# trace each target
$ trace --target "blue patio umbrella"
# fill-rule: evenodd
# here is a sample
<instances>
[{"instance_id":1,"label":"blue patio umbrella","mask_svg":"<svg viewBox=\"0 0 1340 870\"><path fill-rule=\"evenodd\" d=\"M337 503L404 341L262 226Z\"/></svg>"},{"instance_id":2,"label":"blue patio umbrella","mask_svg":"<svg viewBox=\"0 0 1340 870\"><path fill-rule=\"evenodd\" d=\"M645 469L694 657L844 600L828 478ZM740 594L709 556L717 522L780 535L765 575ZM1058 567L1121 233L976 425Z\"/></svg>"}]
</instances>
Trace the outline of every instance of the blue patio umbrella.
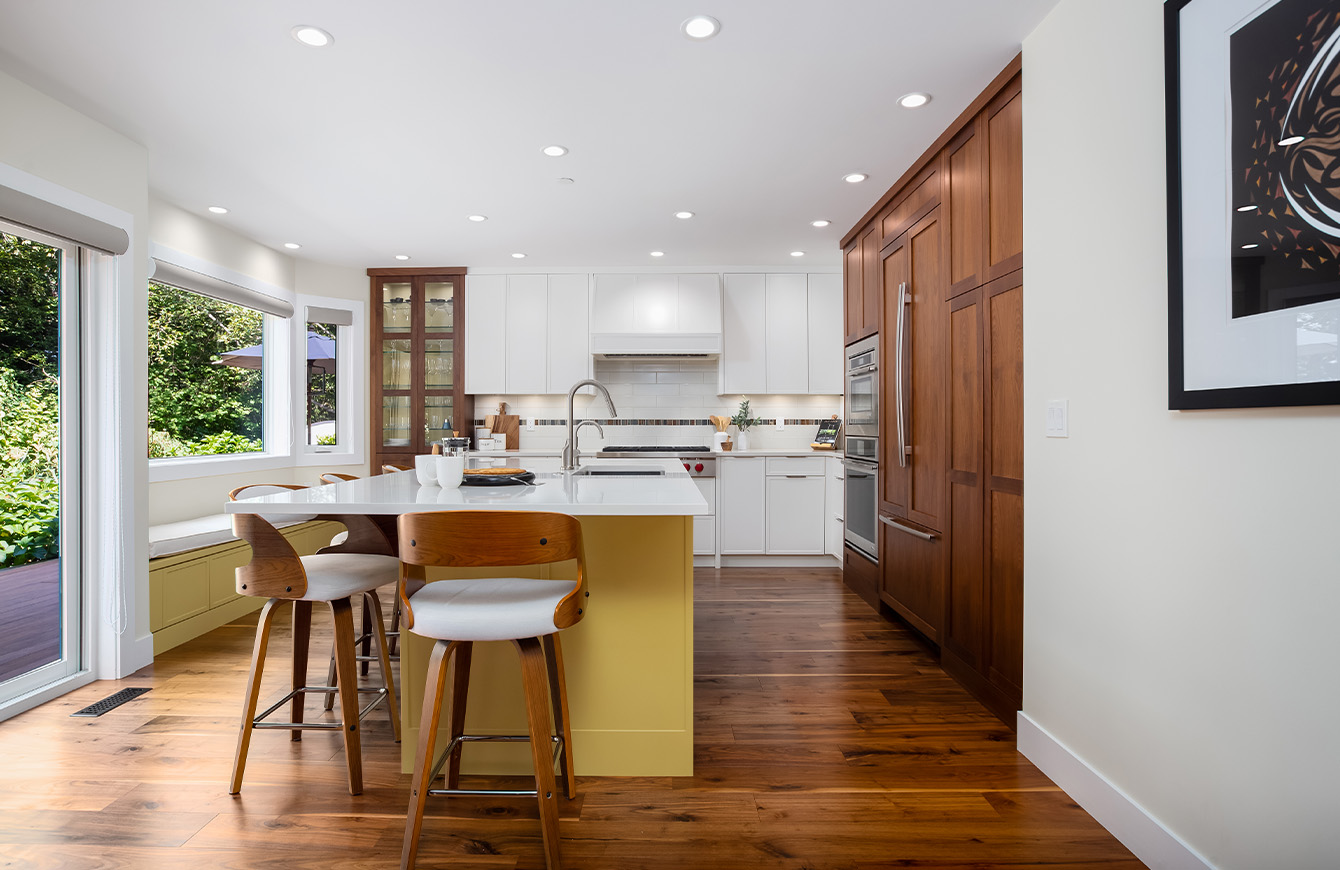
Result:
<instances>
[{"instance_id":1,"label":"blue patio umbrella","mask_svg":"<svg viewBox=\"0 0 1340 870\"><path fill-rule=\"evenodd\" d=\"M310 372L323 374L335 372L336 340L308 331L307 336L307 362ZM263 345L255 345L221 353L219 359L214 361L214 365L227 365L240 368L261 369Z\"/></svg>"}]
</instances>

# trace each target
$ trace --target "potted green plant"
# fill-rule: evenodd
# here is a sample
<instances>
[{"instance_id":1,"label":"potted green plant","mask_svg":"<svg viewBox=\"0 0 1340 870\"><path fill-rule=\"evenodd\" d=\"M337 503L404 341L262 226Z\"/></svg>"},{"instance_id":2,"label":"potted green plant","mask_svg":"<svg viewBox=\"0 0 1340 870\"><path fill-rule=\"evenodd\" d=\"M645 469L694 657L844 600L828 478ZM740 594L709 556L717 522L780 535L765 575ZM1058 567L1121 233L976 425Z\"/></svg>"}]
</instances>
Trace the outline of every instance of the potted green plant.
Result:
<instances>
[{"instance_id":1,"label":"potted green plant","mask_svg":"<svg viewBox=\"0 0 1340 870\"><path fill-rule=\"evenodd\" d=\"M748 429L757 424L759 420L752 416L750 402L747 396L742 396L737 412L731 419L731 423L737 427L738 433L737 445L739 450L748 450L748 442L747 433Z\"/></svg>"}]
</instances>

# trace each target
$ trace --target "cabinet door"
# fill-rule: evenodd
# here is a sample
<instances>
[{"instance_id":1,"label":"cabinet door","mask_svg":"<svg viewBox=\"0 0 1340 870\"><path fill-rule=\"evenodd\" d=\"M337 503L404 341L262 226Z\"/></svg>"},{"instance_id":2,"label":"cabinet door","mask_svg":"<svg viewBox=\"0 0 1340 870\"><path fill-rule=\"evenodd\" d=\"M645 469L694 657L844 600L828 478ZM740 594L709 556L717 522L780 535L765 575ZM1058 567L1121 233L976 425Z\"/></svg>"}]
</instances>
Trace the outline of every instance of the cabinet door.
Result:
<instances>
[{"instance_id":1,"label":"cabinet door","mask_svg":"<svg viewBox=\"0 0 1340 870\"><path fill-rule=\"evenodd\" d=\"M766 392L770 394L809 393L808 308L808 289L806 276L802 274L772 274L765 276L765 299L763 324Z\"/></svg>"},{"instance_id":2,"label":"cabinet door","mask_svg":"<svg viewBox=\"0 0 1340 870\"><path fill-rule=\"evenodd\" d=\"M883 509L941 532L945 528L946 482L948 304L946 300L945 250L938 207L885 250L883 275L885 296L881 370L883 431L881 464ZM897 342L899 298L903 310L902 343ZM900 429L898 411L900 403L903 410ZM899 466L900 453L905 463Z\"/></svg>"},{"instance_id":3,"label":"cabinet door","mask_svg":"<svg viewBox=\"0 0 1340 870\"><path fill-rule=\"evenodd\" d=\"M507 392L505 360L503 354L505 344L507 277L495 275L482 276L466 275L465 334L465 392L471 394L501 394Z\"/></svg>"},{"instance_id":4,"label":"cabinet door","mask_svg":"<svg viewBox=\"0 0 1340 870\"><path fill-rule=\"evenodd\" d=\"M980 285L984 280L987 256L986 243L987 199L985 181L986 167L983 140L978 122L974 119L946 147L946 200L948 205L949 295L953 296Z\"/></svg>"},{"instance_id":5,"label":"cabinet door","mask_svg":"<svg viewBox=\"0 0 1340 870\"><path fill-rule=\"evenodd\" d=\"M993 100L983 112L982 121L985 131L987 150L988 258L986 279L991 280L1022 267L1023 236L1022 121L1022 100L1020 84L1017 79Z\"/></svg>"},{"instance_id":6,"label":"cabinet door","mask_svg":"<svg viewBox=\"0 0 1340 870\"><path fill-rule=\"evenodd\" d=\"M860 338L861 323L863 315L862 284L863 277L860 242L859 238L850 243L844 250L843 271L844 319L844 346Z\"/></svg>"},{"instance_id":7,"label":"cabinet door","mask_svg":"<svg viewBox=\"0 0 1340 870\"><path fill-rule=\"evenodd\" d=\"M693 551L695 555L716 555L716 488L717 482L715 478L694 478L694 482L709 507L710 515L693 517Z\"/></svg>"},{"instance_id":8,"label":"cabinet door","mask_svg":"<svg viewBox=\"0 0 1340 870\"><path fill-rule=\"evenodd\" d=\"M842 315L842 276L835 274L811 274L807 276L808 290L808 392L812 394L840 395L844 390L844 355Z\"/></svg>"},{"instance_id":9,"label":"cabinet door","mask_svg":"<svg viewBox=\"0 0 1340 870\"><path fill-rule=\"evenodd\" d=\"M547 300L547 388L543 391L554 394L565 393L578 381L591 377L592 359L589 349L588 318L589 314L588 279L585 274L548 275Z\"/></svg>"},{"instance_id":10,"label":"cabinet door","mask_svg":"<svg viewBox=\"0 0 1340 870\"><path fill-rule=\"evenodd\" d=\"M845 504L845 476L841 460L834 456L827 459L825 477L826 483L824 521L827 539L826 544L826 553L842 558L844 536L843 515Z\"/></svg>"},{"instance_id":11,"label":"cabinet door","mask_svg":"<svg viewBox=\"0 0 1340 870\"><path fill-rule=\"evenodd\" d=\"M767 371L764 340L765 277L758 274L727 274L725 278L722 367L722 384L724 393L763 393L767 391Z\"/></svg>"},{"instance_id":12,"label":"cabinet door","mask_svg":"<svg viewBox=\"0 0 1340 870\"><path fill-rule=\"evenodd\" d=\"M883 538L881 598L911 625L933 642L940 643L940 631L943 619L944 593L944 540L936 533L916 526L904 520L882 516L880 525Z\"/></svg>"},{"instance_id":13,"label":"cabinet door","mask_svg":"<svg viewBox=\"0 0 1340 870\"><path fill-rule=\"evenodd\" d=\"M862 312L860 333L862 337L872 334L879 329L881 312L881 235L879 222L875 221L870 228L861 237L862 282Z\"/></svg>"},{"instance_id":14,"label":"cabinet door","mask_svg":"<svg viewBox=\"0 0 1340 870\"><path fill-rule=\"evenodd\" d=\"M721 553L726 554L764 554L764 512L765 508L764 487L764 460L760 457L719 459L718 470L718 512Z\"/></svg>"},{"instance_id":15,"label":"cabinet door","mask_svg":"<svg viewBox=\"0 0 1340 870\"><path fill-rule=\"evenodd\" d=\"M591 333L626 333L634 331L634 304L637 276L625 274L595 274L593 280L591 315Z\"/></svg>"},{"instance_id":16,"label":"cabinet door","mask_svg":"<svg viewBox=\"0 0 1340 870\"><path fill-rule=\"evenodd\" d=\"M548 386L546 373L548 324L547 315L547 281L544 275L518 275L507 278L507 303L505 325L506 392L510 394L533 394L546 392Z\"/></svg>"},{"instance_id":17,"label":"cabinet door","mask_svg":"<svg viewBox=\"0 0 1340 870\"><path fill-rule=\"evenodd\" d=\"M678 275L678 324L681 331L693 333L720 333L722 325L720 279L716 273Z\"/></svg>"},{"instance_id":18,"label":"cabinet door","mask_svg":"<svg viewBox=\"0 0 1340 870\"><path fill-rule=\"evenodd\" d=\"M823 554L826 543L824 516L825 479L821 476L768 476L765 480L765 549L768 554L796 555Z\"/></svg>"}]
</instances>

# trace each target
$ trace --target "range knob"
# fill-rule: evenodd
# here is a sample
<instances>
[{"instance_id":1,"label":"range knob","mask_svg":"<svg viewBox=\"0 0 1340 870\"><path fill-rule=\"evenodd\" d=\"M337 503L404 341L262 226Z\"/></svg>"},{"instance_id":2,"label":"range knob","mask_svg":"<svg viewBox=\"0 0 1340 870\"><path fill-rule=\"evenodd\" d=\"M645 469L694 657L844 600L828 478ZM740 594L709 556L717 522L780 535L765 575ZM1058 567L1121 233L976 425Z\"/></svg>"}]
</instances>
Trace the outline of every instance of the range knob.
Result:
<instances>
[{"instance_id":1,"label":"range knob","mask_svg":"<svg viewBox=\"0 0 1340 870\"><path fill-rule=\"evenodd\" d=\"M697 463L695 466L695 472L701 472L705 469L702 463Z\"/></svg>"},{"instance_id":2,"label":"range knob","mask_svg":"<svg viewBox=\"0 0 1340 870\"><path fill-rule=\"evenodd\" d=\"M684 467L686 471L690 471L690 464L688 463L684 463Z\"/></svg>"}]
</instances>

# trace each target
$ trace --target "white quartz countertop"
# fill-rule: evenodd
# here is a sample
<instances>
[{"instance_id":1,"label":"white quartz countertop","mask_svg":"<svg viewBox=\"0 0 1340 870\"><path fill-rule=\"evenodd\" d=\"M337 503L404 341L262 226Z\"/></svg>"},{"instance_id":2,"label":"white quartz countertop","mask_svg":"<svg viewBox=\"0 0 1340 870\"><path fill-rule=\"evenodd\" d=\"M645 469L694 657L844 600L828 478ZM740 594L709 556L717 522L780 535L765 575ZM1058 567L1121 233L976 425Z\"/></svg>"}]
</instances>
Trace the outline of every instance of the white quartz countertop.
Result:
<instances>
[{"instance_id":1,"label":"white quartz countertop","mask_svg":"<svg viewBox=\"0 0 1340 870\"><path fill-rule=\"evenodd\" d=\"M231 502L224 507L227 513L260 513L264 515L343 513L399 515L407 512L435 510L522 510L558 512L576 516L692 516L709 514L709 509L697 486L679 463L673 460L592 459L584 462L576 473L536 472L535 486L463 486L445 489L434 486L420 486L414 471L397 472ZM620 473L654 468L664 472L664 476L591 476L580 473L588 468Z\"/></svg>"}]
</instances>

